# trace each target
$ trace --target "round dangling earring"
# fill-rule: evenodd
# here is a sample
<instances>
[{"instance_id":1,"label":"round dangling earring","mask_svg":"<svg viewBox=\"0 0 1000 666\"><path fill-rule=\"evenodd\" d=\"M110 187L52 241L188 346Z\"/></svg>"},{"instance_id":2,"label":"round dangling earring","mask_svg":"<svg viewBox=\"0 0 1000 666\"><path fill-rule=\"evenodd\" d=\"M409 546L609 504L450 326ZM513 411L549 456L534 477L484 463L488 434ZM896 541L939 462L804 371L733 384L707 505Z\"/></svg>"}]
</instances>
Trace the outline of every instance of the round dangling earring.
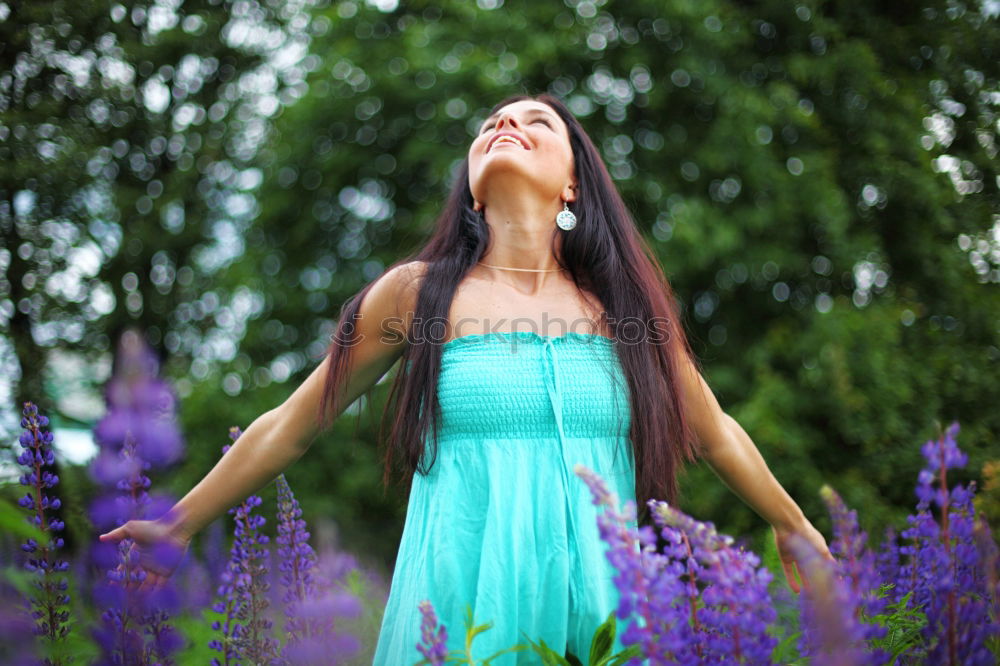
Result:
<instances>
[{"instance_id":1,"label":"round dangling earring","mask_svg":"<svg viewBox=\"0 0 1000 666\"><path fill-rule=\"evenodd\" d=\"M577 223L577 219L575 215L568 207L568 203L564 201L564 207L563 211L559 212L556 217L556 223L559 228L567 231L573 229Z\"/></svg>"}]
</instances>

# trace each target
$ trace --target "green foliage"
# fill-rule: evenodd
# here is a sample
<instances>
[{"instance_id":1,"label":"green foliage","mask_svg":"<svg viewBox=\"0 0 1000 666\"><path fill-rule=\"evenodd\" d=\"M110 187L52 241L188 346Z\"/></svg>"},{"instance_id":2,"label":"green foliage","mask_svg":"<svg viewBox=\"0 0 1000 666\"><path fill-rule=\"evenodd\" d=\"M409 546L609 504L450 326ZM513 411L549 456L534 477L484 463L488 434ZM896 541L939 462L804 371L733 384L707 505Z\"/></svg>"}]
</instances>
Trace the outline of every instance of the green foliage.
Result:
<instances>
[{"instance_id":1,"label":"green foliage","mask_svg":"<svg viewBox=\"0 0 1000 666\"><path fill-rule=\"evenodd\" d=\"M384 611L385 590L377 589L374 581L362 575L359 569L350 570L344 583L344 589L361 601L362 611L359 617L338 619L337 631L357 637L361 645L361 650L351 658L345 661L345 666L370 666L373 659Z\"/></svg>"},{"instance_id":2,"label":"green foliage","mask_svg":"<svg viewBox=\"0 0 1000 666\"><path fill-rule=\"evenodd\" d=\"M616 623L614 611L612 612L604 623L596 630L591 645L588 663L594 666L603 666L602 662L608 661L609 655L613 647L616 631Z\"/></svg>"},{"instance_id":3,"label":"green foliage","mask_svg":"<svg viewBox=\"0 0 1000 666\"><path fill-rule=\"evenodd\" d=\"M632 646L617 653L612 654L616 632L616 613L612 612L604 623L599 626L596 630L590 647L588 663L592 666L621 666L631 658L641 656L641 651L638 646ZM542 663L546 666L578 666L581 662L576 656L568 653L564 656L553 650L541 638L537 643L530 638L525 637L532 650L542 659Z\"/></svg>"},{"instance_id":4,"label":"green foliage","mask_svg":"<svg viewBox=\"0 0 1000 666\"><path fill-rule=\"evenodd\" d=\"M887 632L884 638L872 641L872 646L885 650L891 657L890 665L895 665L901 655L905 654L912 659L926 653L926 646L922 646L921 633L928 620L920 608L907 608L913 592L909 592L896 603L887 604L885 612L872 617L862 616L862 621L886 627ZM879 590L879 598L884 598L893 585L886 582Z\"/></svg>"},{"instance_id":5,"label":"green foliage","mask_svg":"<svg viewBox=\"0 0 1000 666\"><path fill-rule=\"evenodd\" d=\"M89 634L89 630L95 618L94 610L91 604L81 598L81 589L75 576L65 576L68 586L66 592L70 597L71 604L69 615L64 625L68 629L68 633L63 639L53 642L30 636L37 657L53 659L52 663L68 664L72 663L91 664L100 656L99 647ZM38 577L36 573L29 572L16 565L9 565L0 570L0 579L16 590L21 599L27 599L37 594L37 588L32 584ZM24 616L28 617L29 610L24 610Z\"/></svg>"},{"instance_id":6,"label":"green foliage","mask_svg":"<svg viewBox=\"0 0 1000 666\"><path fill-rule=\"evenodd\" d=\"M180 664L197 663L211 663L212 659L218 657L220 653L208 647L210 640L220 639L220 632L212 629L212 623L216 621L225 622L225 614L214 611L209 607L205 609L198 615L187 613L178 615L170 618L171 624L185 640L185 646L176 653L176 663Z\"/></svg>"},{"instance_id":7,"label":"green foliage","mask_svg":"<svg viewBox=\"0 0 1000 666\"><path fill-rule=\"evenodd\" d=\"M40 529L28 521L25 509L11 502L5 500L0 502L0 532L16 537L23 542L29 538L35 539L41 547L48 546L51 539L51 533Z\"/></svg>"},{"instance_id":8,"label":"green foliage","mask_svg":"<svg viewBox=\"0 0 1000 666\"><path fill-rule=\"evenodd\" d=\"M801 656L798 649L798 641L800 634L800 618L796 594L791 590L784 572L771 529L767 528L758 531L757 537L751 550L756 553L761 553L761 562L773 576L769 587L769 594L774 601L777 620L768 628L768 634L776 638L777 642L771 656L773 663L794 666L808 663L808 659Z\"/></svg>"},{"instance_id":9,"label":"green foliage","mask_svg":"<svg viewBox=\"0 0 1000 666\"><path fill-rule=\"evenodd\" d=\"M550 91L564 98L589 131L684 305L685 320L712 390L757 443L776 476L822 531L830 526L814 488L838 478L848 505L867 506L863 528L873 535L911 506L910 483L920 464L907 443L932 436L935 420L975 424L964 431L973 475L982 469L1000 422L996 369L1000 356L996 164L998 19L973 6L936 0L915 8L876 4L687 2L550 3L509 0L494 11L464 0L413 0L386 12L368 2L263 3L186 1L164 25L152 25L151 2L129 3L126 11L100 3L17 3L0 22L0 68L11 73L0 118L0 373L16 379L10 394L77 410L88 402L59 395L58 351L87 361L92 394L104 375L100 361L123 325L138 324L161 353L180 393L190 456L163 484L178 494L191 488L218 460L219 422L246 424L283 401L318 363L341 303L426 238L451 177L486 109L509 93ZM345 548L369 554L391 570L407 499L382 486L376 422L388 387L384 381L312 446L309 464L293 469L307 520L330 515L342 528ZM701 465L683 478L684 509L733 534L750 534L760 521Z\"/></svg>"},{"instance_id":10,"label":"green foliage","mask_svg":"<svg viewBox=\"0 0 1000 666\"><path fill-rule=\"evenodd\" d=\"M485 624L475 625L471 606L467 606L465 621L465 645L464 650L451 651L444 663L464 664L468 666L489 666L497 658L505 654L525 650L527 646L519 643L515 645L497 652L487 658L480 660L474 658L472 652L472 644L477 636L493 627L492 621ZM418 666L429 663L425 659L418 662Z\"/></svg>"}]
</instances>

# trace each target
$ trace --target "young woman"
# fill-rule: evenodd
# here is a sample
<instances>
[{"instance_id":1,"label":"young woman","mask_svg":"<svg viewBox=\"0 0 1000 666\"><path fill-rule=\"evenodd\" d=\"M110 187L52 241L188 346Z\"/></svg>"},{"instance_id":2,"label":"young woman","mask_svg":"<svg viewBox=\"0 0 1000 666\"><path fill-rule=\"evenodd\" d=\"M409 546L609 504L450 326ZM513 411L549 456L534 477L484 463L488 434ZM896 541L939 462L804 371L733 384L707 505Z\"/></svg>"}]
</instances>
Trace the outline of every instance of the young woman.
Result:
<instances>
[{"instance_id":1,"label":"young woman","mask_svg":"<svg viewBox=\"0 0 1000 666\"><path fill-rule=\"evenodd\" d=\"M387 412L395 414L385 460L385 481L400 470L410 495L405 525L374 661L379 666L409 665L421 660L419 601L430 600L449 634L449 649L462 649L467 607L477 624L492 622L494 627L476 637L476 655L486 656L529 638L586 659L594 630L618 605L613 570L605 558L588 489L572 470L578 462L600 474L622 501L655 498L675 502L679 467L702 457L728 487L770 524L789 584L797 592L796 564L787 545L789 534L800 533L829 558L828 544L776 480L743 428L723 411L699 372L686 340L671 289L630 216L590 138L560 100L544 95L506 99L494 108L474 140L431 238L417 254L396 264L344 305L328 356L286 402L256 419L212 471L160 521L133 521L101 537L116 541L128 535L144 547L167 541L183 552L196 532L275 477L305 453L318 432L400 361ZM156 588L176 565L149 562L154 571L143 585ZM527 651L505 654L495 664L537 663L537 658Z\"/></svg>"}]
</instances>

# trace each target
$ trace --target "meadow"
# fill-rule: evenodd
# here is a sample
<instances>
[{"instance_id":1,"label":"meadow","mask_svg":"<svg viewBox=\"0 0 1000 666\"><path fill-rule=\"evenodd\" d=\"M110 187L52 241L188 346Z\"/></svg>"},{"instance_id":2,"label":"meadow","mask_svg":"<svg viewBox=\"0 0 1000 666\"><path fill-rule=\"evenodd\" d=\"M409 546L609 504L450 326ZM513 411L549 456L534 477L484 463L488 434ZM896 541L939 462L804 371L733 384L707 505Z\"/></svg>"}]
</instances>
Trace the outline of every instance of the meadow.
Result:
<instances>
[{"instance_id":1,"label":"meadow","mask_svg":"<svg viewBox=\"0 0 1000 666\"><path fill-rule=\"evenodd\" d=\"M968 464L958 444L959 425L955 423L920 449L924 461L915 486L916 507L898 532L890 526L876 547L859 527L857 515L828 484L819 489L833 522L832 564L802 539L795 545L806 587L795 596L777 582L774 550L761 556L666 502L650 500L652 524L635 528L636 502L620 503L597 473L578 465L574 470L601 509L597 526L616 574L620 606L596 632L586 662L530 638L491 656L476 652L476 637L490 629L490 618L473 618L471 600L466 627L441 626L429 601L420 604L423 664L498 664L516 652L534 652L536 663L615 666L639 664L986 665L996 663L1000 638L998 606L1000 554L988 523L975 512L976 483L949 484L948 472ZM4 570L2 620L4 663L12 664L361 664L370 662L385 600L385 581L367 571L349 553L314 550L298 501L283 474L276 478L278 505L265 507L257 494L229 510L231 533L207 533L198 555L188 549L167 584L152 591L141 586L147 574L135 543L127 537L115 543L94 540L74 561L65 558L58 476L50 471L56 459L48 418L28 401L22 411L19 464L24 467L18 507L3 503L3 529L24 539ZM94 429L102 450L88 470L103 490L87 503L93 527L104 532L133 519L156 519L168 512L172 498L152 491L156 471L176 464L185 452L175 418L176 396L169 383L157 376L156 360L137 334L119 348L116 374L107 385L107 413ZM261 530L273 515L278 536L274 544ZM449 634L463 637L464 649L449 649ZM626 650L610 653L617 632ZM153 553L149 562L167 561L172 554ZM234 426L227 433L233 442L242 434Z\"/></svg>"}]
</instances>

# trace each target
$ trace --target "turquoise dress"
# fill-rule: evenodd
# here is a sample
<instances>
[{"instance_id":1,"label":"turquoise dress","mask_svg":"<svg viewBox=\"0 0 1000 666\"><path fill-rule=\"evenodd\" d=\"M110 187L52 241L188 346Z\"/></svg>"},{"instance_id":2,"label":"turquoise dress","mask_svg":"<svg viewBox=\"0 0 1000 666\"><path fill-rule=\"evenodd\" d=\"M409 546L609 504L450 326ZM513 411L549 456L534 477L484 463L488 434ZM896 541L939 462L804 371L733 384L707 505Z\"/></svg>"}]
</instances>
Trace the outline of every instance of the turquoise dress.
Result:
<instances>
[{"instance_id":1,"label":"turquoise dress","mask_svg":"<svg viewBox=\"0 0 1000 666\"><path fill-rule=\"evenodd\" d=\"M438 455L428 475L414 474L402 536L374 659L374 666L411 666L420 661L421 619L418 603L429 599L447 632L449 650L465 650L466 605L472 608L474 624L494 623L472 643L472 655L477 661L530 638L561 653L571 652L587 665L593 632L617 608L618 594L596 522L598 511L587 486L572 470L579 462L601 475L621 502L635 499L634 465L628 435L630 423L629 394L614 342L605 336L572 332L554 338L527 331L465 335L448 341L443 347L438 389L441 412ZM542 664L531 649L507 653L492 662L494 666ZM615 652L623 649L616 637Z\"/></svg>"}]
</instances>

